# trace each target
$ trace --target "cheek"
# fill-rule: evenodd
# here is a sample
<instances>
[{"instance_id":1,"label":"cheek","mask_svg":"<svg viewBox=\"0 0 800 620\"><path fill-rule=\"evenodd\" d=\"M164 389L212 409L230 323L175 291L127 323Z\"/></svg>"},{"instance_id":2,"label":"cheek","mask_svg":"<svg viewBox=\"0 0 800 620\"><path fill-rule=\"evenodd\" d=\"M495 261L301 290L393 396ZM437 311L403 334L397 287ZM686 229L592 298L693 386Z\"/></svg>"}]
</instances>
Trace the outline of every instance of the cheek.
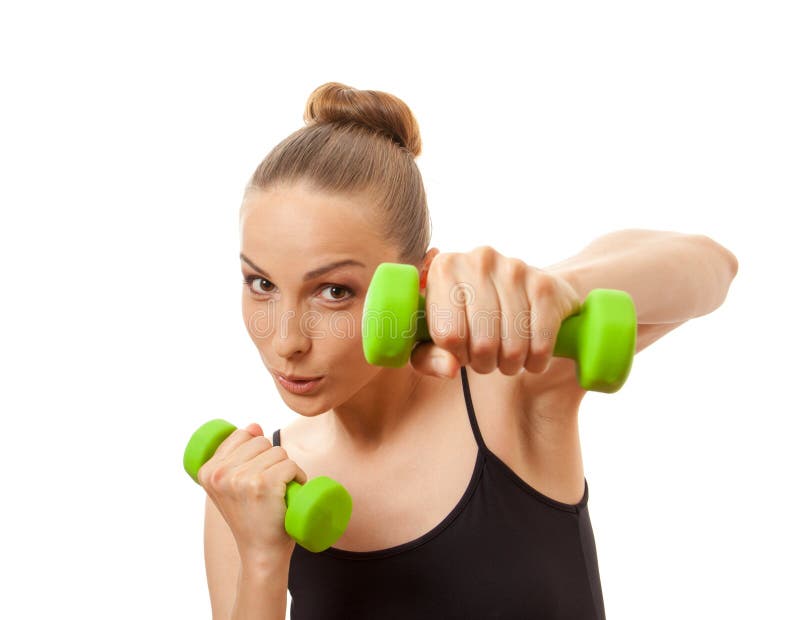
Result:
<instances>
[{"instance_id":1,"label":"cheek","mask_svg":"<svg viewBox=\"0 0 800 620\"><path fill-rule=\"evenodd\" d=\"M332 373L349 375L366 363L363 353L360 320L353 319L353 313L340 312L317 313L315 319L306 323L305 332L309 339L311 348L309 352L310 356Z\"/></svg>"},{"instance_id":2,"label":"cheek","mask_svg":"<svg viewBox=\"0 0 800 620\"><path fill-rule=\"evenodd\" d=\"M248 307L247 302L243 294L241 308L241 314L243 322L249 334L250 332L250 316L251 312Z\"/></svg>"},{"instance_id":3,"label":"cheek","mask_svg":"<svg viewBox=\"0 0 800 620\"><path fill-rule=\"evenodd\" d=\"M268 314L263 305L259 305L254 302L248 297L243 296L242 303L242 320L249 335L255 344L260 347L264 344L271 331L274 331L274 321Z\"/></svg>"},{"instance_id":4,"label":"cheek","mask_svg":"<svg viewBox=\"0 0 800 620\"><path fill-rule=\"evenodd\" d=\"M347 351L357 346L361 347L361 327L358 313L345 311L333 313L327 316L321 326L324 331L326 339L330 341L337 350Z\"/></svg>"}]
</instances>

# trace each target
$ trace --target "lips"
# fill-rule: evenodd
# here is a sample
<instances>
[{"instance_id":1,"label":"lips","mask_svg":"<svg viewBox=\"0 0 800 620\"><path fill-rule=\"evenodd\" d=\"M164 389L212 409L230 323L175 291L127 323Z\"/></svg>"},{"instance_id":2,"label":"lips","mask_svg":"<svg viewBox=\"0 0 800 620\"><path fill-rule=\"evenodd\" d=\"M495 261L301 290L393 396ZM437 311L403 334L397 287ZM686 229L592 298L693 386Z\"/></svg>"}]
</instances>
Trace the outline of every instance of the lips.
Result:
<instances>
[{"instance_id":1,"label":"lips","mask_svg":"<svg viewBox=\"0 0 800 620\"><path fill-rule=\"evenodd\" d=\"M319 386L324 380L324 376L316 377L311 377L304 379L290 379L279 373L275 372L274 375L278 383L286 390L291 393L298 395L304 395L313 393L317 390ZM296 375L290 375L293 377L299 377Z\"/></svg>"},{"instance_id":2,"label":"lips","mask_svg":"<svg viewBox=\"0 0 800 620\"><path fill-rule=\"evenodd\" d=\"M282 377L287 380L297 382L304 381L308 381L321 378L321 376L309 376L289 375L277 372L275 374Z\"/></svg>"}]
</instances>

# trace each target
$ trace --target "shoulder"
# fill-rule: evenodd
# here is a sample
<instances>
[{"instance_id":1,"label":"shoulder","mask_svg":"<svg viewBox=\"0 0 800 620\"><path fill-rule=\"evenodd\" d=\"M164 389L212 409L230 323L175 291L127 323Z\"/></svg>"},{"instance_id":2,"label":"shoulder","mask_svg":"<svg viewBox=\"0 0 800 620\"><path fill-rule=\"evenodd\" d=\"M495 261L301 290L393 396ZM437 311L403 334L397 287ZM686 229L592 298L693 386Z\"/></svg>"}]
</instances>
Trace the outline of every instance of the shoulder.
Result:
<instances>
[{"instance_id":1,"label":"shoulder","mask_svg":"<svg viewBox=\"0 0 800 620\"><path fill-rule=\"evenodd\" d=\"M309 441L314 437L312 419L308 419L302 416L298 416L283 427L273 427L268 437L270 442L274 443L276 431L279 431L280 444L287 452L290 456L308 452L309 448Z\"/></svg>"},{"instance_id":2,"label":"shoulder","mask_svg":"<svg viewBox=\"0 0 800 620\"><path fill-rule=\"evenodd\" d=\"M584 473L580 442L578 415L581 402L586 393L577 380L575 360L567 358L554 357L545 373L524 373L512 376L503 375L499 370L483 375L468 369L467 374L477 417L487 446L494 452L516 473L532 486L549 497L567 503L576 503L581 499L584 488ZM685 322L668 324L638 324L636 354Z\"/></svg>"},{"instance_id":3,"label":"shoulder","mask_svg":"<svg viewBox=\"0 0 800 620\"><path fill-rule=\"evenodd\" d=\"M535 376L528 372L527 392L523 393L520 379L523 375L507 376L498 370L483 375L467 368L467 376L477 420L487 447L523 480L538 491L560 502L574 504L582 499L584 491L584 474L579 437L578 416L579 405L585 393L575 379L574 361L555 357L548 370Z\"/></svg>"}]
</instances>

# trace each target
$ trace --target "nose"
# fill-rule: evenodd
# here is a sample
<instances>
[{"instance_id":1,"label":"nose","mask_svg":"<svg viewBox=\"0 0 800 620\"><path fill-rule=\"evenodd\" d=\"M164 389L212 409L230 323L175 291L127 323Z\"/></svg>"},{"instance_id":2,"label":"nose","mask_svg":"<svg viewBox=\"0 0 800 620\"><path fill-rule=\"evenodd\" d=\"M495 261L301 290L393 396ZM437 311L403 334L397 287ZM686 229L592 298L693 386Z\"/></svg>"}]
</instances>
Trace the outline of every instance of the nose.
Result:
<instances>
[{"instance_id":1,"label":"nose","mask_svg":"<svg viewBox=\"0 0 800 620\"><path fill-rule=\"evenodd\" d=\"M296 355L306 353L310 347L311 343L311 339L304 326L302 316L298 316L297 312L293 310L285 310L278 319L277 330L273 333L272 340L272 345L276 354L283 358L288 359Z\"/></svg>"}]
</instances>

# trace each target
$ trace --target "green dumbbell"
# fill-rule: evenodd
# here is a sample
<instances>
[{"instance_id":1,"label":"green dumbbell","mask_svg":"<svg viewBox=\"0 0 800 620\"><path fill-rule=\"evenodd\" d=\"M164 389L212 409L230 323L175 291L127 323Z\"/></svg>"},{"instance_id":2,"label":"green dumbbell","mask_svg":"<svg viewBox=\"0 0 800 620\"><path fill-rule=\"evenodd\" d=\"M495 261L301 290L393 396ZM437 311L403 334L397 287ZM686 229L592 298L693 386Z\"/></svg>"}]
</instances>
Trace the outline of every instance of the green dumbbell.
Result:
<instances>
[{"instance_id":1,"label":"green dumbbell","mask_svg":"<svg viewBox=\"0 0 800 620\"><path fill-rule=\"evenodd\" d=\"M553 356L570 358L576 361L578 382L583 389L609 393L615 392L623 385L629 374L635 351L637 324L635 308L630 294L620 290L597 288L589 293L578 312L563 320L559 329L554 348ZM362 339L365 358L370 364L389 367L403 367L408 361L414 344L418 341L431 341L425 314L425 299L419 289L419 277L416 266L396 263L382 263L376 269L366 295L362 323Z\"/></svg>"},{"instance_id":2,"label":"green dumbbell","mask_svg":"<svg viewBox=\"0 0 800 620\"><path fill-rule=\"evenodd\" d=\"M320 476L301 484L293 480L287 484L285 526L286 531L299 545L314 553L322 551L333 545L345 531L352 512L352 498L341 484L325 476ZM185 449L183 462L185 471L199 484L197 474L202 465L212 457L221 443L237 428L223 419L216 419L208 422L197 429L191 437Z\"/></svg>"}]
</instances>

